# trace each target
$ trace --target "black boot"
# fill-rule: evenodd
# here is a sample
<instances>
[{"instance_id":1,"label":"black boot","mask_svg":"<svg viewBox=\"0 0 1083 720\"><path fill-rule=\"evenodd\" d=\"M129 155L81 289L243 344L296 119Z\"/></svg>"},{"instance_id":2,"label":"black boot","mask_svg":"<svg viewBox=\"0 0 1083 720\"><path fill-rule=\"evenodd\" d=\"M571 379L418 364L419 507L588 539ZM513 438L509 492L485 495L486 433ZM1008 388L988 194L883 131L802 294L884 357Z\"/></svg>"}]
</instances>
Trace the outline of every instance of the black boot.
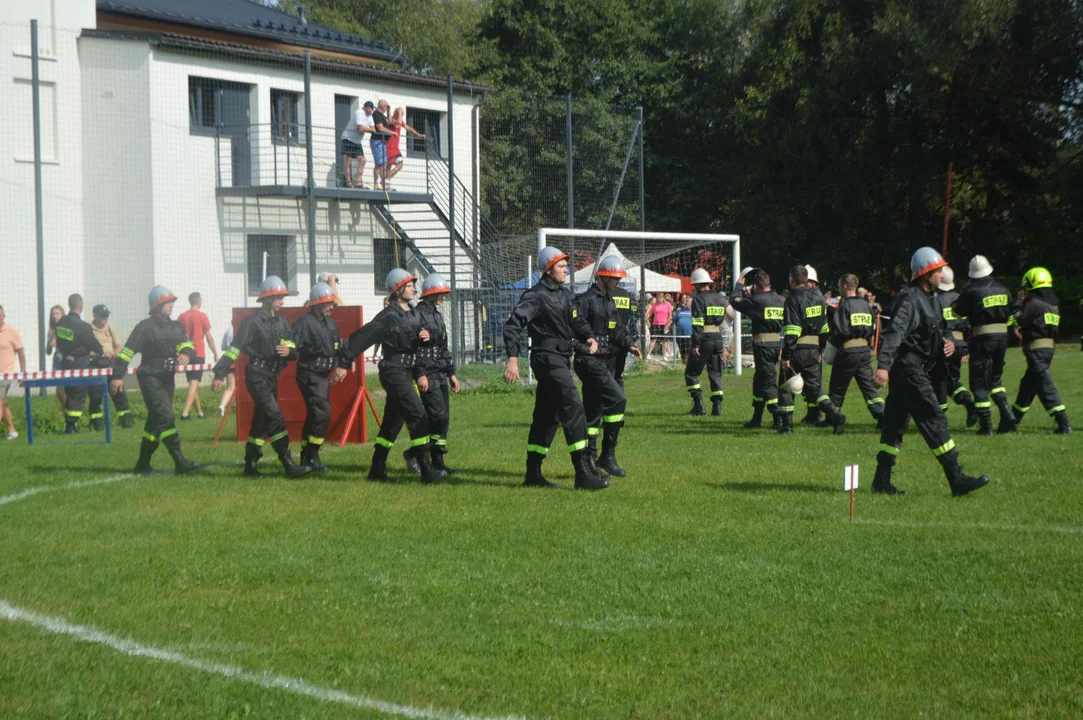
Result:
<instances>
[{"instance_id":1,"label":"black boot","mask_svg":"<svg viewBox=\"0 0 1083 720\"><path fill-rule=\"evenodd\" d=\"M420 468L421 479L421 483L428 484L447 476L447 472L442 470L438 470L433 467L427 445L422 445L411 448L411 454L416 460Z\"/></svg>"},{"instance_id":2,"label":"black boot","mask_svg":"<svg viewBox=\"0 0 1083 720\"><path fill-rule=\"evenodd\" d=\"M130 413L125 413L120 416L120 424L122 428L129 429L133 426L133 421Z\"/></svg>"},{"instance_id":3,"label":"black boot","mask_svg":"<svg viewBox=\"0 0 1083 720\"><path fill-rule=\"evenodd\" d=\"M1054 414L1054 418L1057 424L1057 429L1053 432L1056 434L1063 434L1068 435L1073 434L1073 430L1070 424L1066 411L1062 410Z\"/></svg>"},{"instance_id":4,"label":"black boot","mask_svg":"<svg viewBox=\"0 0 1083 720\"><path fill-rule=\"evenodd\" d=\"M413 474L420 474L422 470L418 461L412 452L411 452L413 448L409 448L402 454L406 464L406 471Z\"/></svg>"},{"instance_id":5,"label":"black boot","mask_svg":"<svg viewBox=\"0 0 1083 720\"><path fill-rule=\"evenodd\" d=\"M979 489L989 483L989 477L984 475L977 477L968 476L964 474L958 462L958 450L951 450L938 458L945 472L953 497L960 497Z\"/></svg>"},{"instance_id":6,"label":"black boot","mask_svg":"<svg viewBox=\"0 0 1083 720\"><path fill-rule=\"evenodd\" d=\"M1006 393L1002 392L992 396L999 411L999 424L996 432L1012 432L1015 428L1015 420L1013 410L1007 398Z\"/></svg>"},{"instance_id":7,"label":"black boot","mask_svg":"<svg viewBox=\"0 0 1083 720\"><path fill-rule=\"evenodd\" d=\"M446 446L438 445L432 443L429 448L431 464L435 469L443 471L449 475L454 473L455 471L446 466L444 456L447 453Z\"/></svg>"},{"instance_id":8,"label":"black boot","mask_svg":"<svg viewBox=\"0 0 1083 720\"><path fill-rule=\"evenodd\" d=\"M390 448L384 445L377 444L374 450L371 467L367 475L368 480L383 482L397 482L396 480L388 476L386 472L386 460L388 456Z\"/></svg>"},{"instance_id":9,"label":"black boot","mask_svg":"<svg viewBox=\"0 0 1083 720\"><path fill-rule=\"evenodd\" d=\"M610 475L616 477L626 477L627 473L617 462L615 455L619 435L622 423L616 423L606 424L601 455L597 463L598 467Z\"/></svg>"},{"instance_id":10,"label":"black boot","mask_svg":"<svg viewBox=\"0 0 1083 720\"><path fill-rule=\"evenodd\" d=\"M753 415L751 419L745 422L743 426L749 429L762 427L762 417L765 405L761 402L753 402Z\"/></svg>"},{"instance_id":11,"label":"black boot","mask_svg":"<svg viewBox=\"0 0 1083 720\"><path fill-rule=\"evenodd\" d=\"M299 479L312 472L313 468L306 466L300 466L295 463L291 452L288 447L279 453L279 458L288 479Z\"/></svg>"},{"instance_id":12,"label":"black boot","mask_svg":"<svg viewBox=\"0 0 1083 720\"><path fill-rule=\"evenodd\" d=\"M67 419L66 421L65 428L63 434L67 435L79 433L78 424L78 420L74 419Z\"/></svg>"},{"instance_id":13,"label":"black boot","mask_svg":"<svg viewBox=\"0 0 1083 720\"><path fill-rule=\"evenodd\" d=\"M772 416L772 429L776 430L776 431L780 430L782 423L782 413L780 413L774 408L777 407L773 405L768 409Z\"/></svg>"},{"instance_id":14,"label":"black boot","mask_svg":"<svg viewBox=\"0 0 1083 720\"><path fill-rule=\"evenodd\" d=\"M261 448L253 443L246 443L246 449L243 475L249 477L262 477L263 475L258 468L258 463L262 455Z\"/></svg>"},{"instance_id":15,"label":"black boot","mask_svg":"<svg viewBox=\"0 0 1083 720\"><path fill-rule=\"evenodd\" d=\"M175 465L175 474L181 474L190 473L200 469L201 465L197 462L187 460L182 453L179 442L173 446L168 448L169 453L173 460Z\"/></svg>"},{"instance_id":16,"label":"black boot","mask_svg":"<svg viewBox=\"0 0 1083 720\"><path fill-rule=\"evenodd\" d=\"M972 428L978 421L980 416L977 409L972 399L967 405L966 428Z\"/></svg>"},{"instance_id":17,"label":"black boot","mask_svg":"<svg viewBox=\"0 0 1083 720\"><path fill-rule=\"evenodd\" d=\"M883 412L881 412L872 414L874 421L876 429L881 429L883 418Z\"/></svg>"},{"instance_id":18,"label":"black boot","mask_svg":"<svg viewBox=\"0 0 1083 720\"><path fill-rule=\"evenodd\" d=\"M572 460L575 471L575 489L594 490L604 489L610 486L608 482L594 473L590 466L586 451L587 450L583 449L572 453Z\"/></svg>"},{"instance_id":19,"label":"black boot","mask_svg":"<svg viewBox=\"0 0 1083 720\"><path fill-rule=\"evenodd\" d=\"M685 414L696 416L707 414L702 399L702 392L699 390L691 390L691 395L693 403L692 408Z\"/></svg>"},{"instance_id":20,"label":"black boot","mask_svg":"<svg viewBox=\"0 0 1083 720\"><path fill-rule=\"evenodd\" d=\"M821 416L821 411L819 407L815 405L809 405L806 416L800 421L801 424L806 425L816 425L820 422Z\"/></svg>"},{"instance_id":21,"label":"black boot","mask_svg":"<svg viewBox=\"0 0 1083 720\"><path fill-rule=\"evenodd\" d=\"M1007 416L1002 415L998 426L996 429L996 434L1004 434L1016 432L1017 428L1017 421L1015 418L1014 414Z\"/></svg>"},{"instance_id":22,"label":"black boot","mask_svg":"<svg viewBox=\"0 0 1083 720\"><path fill-rule=\"evenodd\" d=\"M99 432L104 430L104 420L101 418L92 418L90 421L90 430Z\"/></svg>"},{"instance_id":23,"label":"black boot","mask_svg":"<svg viewBox=\"0 0 1083 720\"><path fill-rule=\"evenodd\" d=\"M316 472L326 472L330 469L323 464L320 458L321 445L310 443L302 448L300 459L300 465L309 467Z\"/></svg>"},{"instance_id":24,"label":"black boot","mask_svg":"<svg viewBox=\"0 0 1083 720\"><path fill-rule=\"evenodd\" d=\"M139 474L143 474L152 472L151 459L158 446L158 442L150 440L144 437L141 444L139 458L133 472Z\"/></svg>"},{"instance_id":25,"label":"black boot","mask_svg":"<svg viewBox=\"0 0 1083 720\"><path fill-rule=\"evenodd\" d=\"M977 434L981 436L993 436L993 430L991 418L991 415L987 414L981 414L979 417L979 426Z\"/></svg>"},{"instance_id":26,"label":"black boot","mask_svg":"<svg viewBox=\"0 0 1083 720\"><path fill-rule=\"evenodd\" d=\"M894 461L892 457L891 462L882 462L879 458L872 485L872 492L877 494L894 495L904 495L908 492L898 488L891 483L891 475Z\"/></svg>"},{"instance_id":27,"label":"black boot","mask_svg":"<svg viewBox=\"0 0 1083 720\"><path fill-rule=\"evenodd\" d=\"M792 413L786 412L781 412L776 414L776 433L780 435L786 435L793 434Z\"/></svg>"},{"instance_id":28,"label":"black boot","mask_svg":"<svg viewBox=\"0 0 1083 720\"><path fill-rule=\"evenodd\" d=\"M526 473L523 485L529 487L556 488L558 485L547 480L542 474L542 466L545 456L539 453L527 451Z\"/></svg>"},{"instance_id":29,"label":"black boot","mask_svg":"<svg viewBox=\"0 0 1083 720\"><path fill-rule=\"evenodd\" d=\"M711 415L720 417L722 414L722 404L723 398L720 396L716 396L711 398L712 406Z\"/></svg>"},{"instance_id":30,"label":"black boot","mask_svg":"<svg viewBox=\"0 0 1083 720\"><path fill-rule=\"evenodd\" d=\"M843 435L845 432L846 416L842 413L836 410L835 409L830 417L830 421L833 428L833 435Z\"/></svg>"}]
</instances>

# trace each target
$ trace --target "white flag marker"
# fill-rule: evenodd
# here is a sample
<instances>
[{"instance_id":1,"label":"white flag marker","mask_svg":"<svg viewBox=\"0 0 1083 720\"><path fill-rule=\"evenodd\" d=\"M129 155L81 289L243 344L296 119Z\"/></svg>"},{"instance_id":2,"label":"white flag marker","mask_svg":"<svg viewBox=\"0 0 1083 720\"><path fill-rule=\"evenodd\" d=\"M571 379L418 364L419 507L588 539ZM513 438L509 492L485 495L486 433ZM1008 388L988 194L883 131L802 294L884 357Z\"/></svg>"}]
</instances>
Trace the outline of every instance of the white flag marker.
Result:
<instances>
[{"instance_id":1,"label":"white flag marker","mask_svg":"<svg viewBox=\"0 0 1083 720\"><path fill-rule=\"evenodd\" d=\"M854 518L854 506L855 492L859 484L859 465L849 465L844 467L844 490L850 492L850 521L853 522Z\"/></svg>"}]
</instances>

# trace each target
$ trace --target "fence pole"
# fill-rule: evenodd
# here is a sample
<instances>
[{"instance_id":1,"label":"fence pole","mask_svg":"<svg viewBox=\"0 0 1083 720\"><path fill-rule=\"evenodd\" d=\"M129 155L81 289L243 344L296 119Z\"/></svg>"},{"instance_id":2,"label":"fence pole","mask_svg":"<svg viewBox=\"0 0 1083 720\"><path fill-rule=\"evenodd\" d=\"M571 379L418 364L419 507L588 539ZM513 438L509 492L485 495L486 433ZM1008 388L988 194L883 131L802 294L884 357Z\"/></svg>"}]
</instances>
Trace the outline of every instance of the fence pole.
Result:
<instances>
[{"instance_id":1,"label":"fence pole","mask_svg":"<svg viewBox=\"0 0 1083 720\"><path fill-rule=\"evenodd\" d=\"M458 323L458 294L456 290L456 245L455 236L456 232L455 213L455 151L454 128L454 104L453 77L449 73L447 80L448 170L449 192L449 257L451 292L451 325L453 329L453 335L451 339L452 355L452 362L457 364L461 358L458 352L459 344L463 340Z\"/></svg>"},{"instance_id":2,"label":"fence pole","mask_svg":"<svg viewBox=\"0 0 1083 720\"><path fill-rule=\"evenodd\" d=\"M735 310L734 315L734 356L735 360L734 375L742 375L742 331L743 333L741 313ZM732 264L733 282L736 284L741 268L741 257L740 240L738 239L734 244L732 252Z\"/></svg>"},{"instance_id":3,"label":"fence pole","mask_svg":"<svg viewBox=\"0 0 1083 720\"><path fill-rule=\"evenodd\" d=\"M312 134L312 99L310 53L306 50L304 56L305 137L306 141L306 177L308 246L310 279L310 284L314 285L317 281L316 230L316 200L314 190L314 165L313 150L314 140ZM286 152L290 153L289 137L286 137Z\"/></svg>"},{"instance_id":4,"label":"fence pole","mask_svg":"<svg viewBox=\"0 0 1083 720\"><path fill-rule=\"evenodd\" d=\"M566 174L567 180L568 228L575 228L574 199L573 160L573 152L572 148L573 140L573 135L572 94L568 93L566 99Z\"/></svg>"},{"instance_id":5,"label":"fence pole","mask_svg":"<svg viewBox=\"0 0 1083 720\"><path fill-rule=\"evenodd\" d=\"M529 253L527 256L527 266L526 289L532 288L532 275L533 271L532 262L533 258ZM528 358L527 367L528 383L532 383L532 370L530 362L530 350L532 342L528 332L527 344L528 346Z\"/></svg>"},{"instance_id":6,"label":"fence pole","mask_svg":"<svg viewBox=\"0 0 1083 720\"><path fill-rule=\"evenodd\" d=\"M44 282L43 196L42 187L41 124L38 24L35 18L31 23L32 89L34 160L37 279L37 297L39 368L43 372L46 368L46 320Z\"/></svg>"},{"instance_id":7,"label":"fence pole","mask_svg":"<svg viewBox=\"0 0 1083 720\"><path fill-rule=\"evenodd\" d=\"M636 107L636 128L638 132L638 166L640 178L639 191L640 231L645 233L645 224L643 178L644 167L643 154L643 110L641 105ZM645 263L640 262L640 297L638 301L640 320L643 331L640 335L640 345L644 360L647 356L646 333L647 326L645 312ZM645 259L645 239L640 237L640 257Z\"/></svg>"}]
</instances>

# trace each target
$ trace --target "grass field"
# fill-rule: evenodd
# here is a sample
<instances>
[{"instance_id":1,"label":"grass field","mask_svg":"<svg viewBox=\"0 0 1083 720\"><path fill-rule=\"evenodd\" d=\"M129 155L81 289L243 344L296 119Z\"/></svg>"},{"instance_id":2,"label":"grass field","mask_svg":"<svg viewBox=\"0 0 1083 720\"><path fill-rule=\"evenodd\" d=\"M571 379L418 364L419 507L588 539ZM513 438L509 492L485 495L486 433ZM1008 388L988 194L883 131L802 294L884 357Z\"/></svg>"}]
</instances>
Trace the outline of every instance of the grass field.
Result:
<instances>
[{"instance_id":1,"label":"grass field","mask_svg":"<svg viewBox=\"0 0 1083 720\"><path fill-rule=\"evenodd\" d=\"M1053 424L1036 403L1018 435L982 438L964 430L962 409L948 411L965 470L990 474L993 483L971 497L952 499L939 467L914 430L907 436L894 481L911 493L902 499L869 494L878 437L853 386L846 436L801 427L792 438L740 429L749 412L751 373L727 379L724 418L689 418L681 374L666 372L632 378L620 459L631 475L601 493L574 492L567 451L555 447L545 468L561 491L520 490L532 394L476 392L453 399L449 463L462 472L434 486L365 483L371 446L324 451L332 474L291 483L266 459L269 477L254 482L240 476L240 445L211 446L216 420L181 424L186 453L208 465L204 474L131 476L140 433L121 430L113 447L0 444L0 717L505 717L615 718L706 717L1080 717L1083 706L1083 438L1050 435ZM1070 413L1083 421L1083 356L1066 345L1058 351L1053 371ZM863 470L855 523L850 524L841 467L857 462ZM1004 380L1013 397L1025 364L1015 349ZM401 438L391 468L402 475ZM155 465L171 465L161 450Z\"/></svg>"}]
</instances>

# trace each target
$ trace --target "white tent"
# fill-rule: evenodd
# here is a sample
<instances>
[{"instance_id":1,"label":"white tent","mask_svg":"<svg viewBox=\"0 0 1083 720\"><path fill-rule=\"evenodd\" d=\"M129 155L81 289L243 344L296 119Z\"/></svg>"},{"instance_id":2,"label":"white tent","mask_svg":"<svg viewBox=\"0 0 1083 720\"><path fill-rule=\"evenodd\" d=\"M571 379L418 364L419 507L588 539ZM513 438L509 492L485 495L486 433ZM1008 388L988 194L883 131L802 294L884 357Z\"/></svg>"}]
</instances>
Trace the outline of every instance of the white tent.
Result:
<instances>
[{"instance_id":1,"label":"white tent","mask_svg":"<svg viewBox=\"0 0 1083 720\"><path fill-rule=\"evenodd\" d=\"M681 282L679 278L667 276L644 268L645 284L644 290L651 293L658 292L668 292L677 293L681 292ZM640 266L630 263L620 251L616 245L611 243L607 247L599 262L612 255L619 257L629 277L621 281L621 286L631 290L638 288L640 280ZM593 280L594 263L591 263L576 271L573 277L573 281L577 289L581 289L590 284Z\"/></svg>"}]
</instances>

